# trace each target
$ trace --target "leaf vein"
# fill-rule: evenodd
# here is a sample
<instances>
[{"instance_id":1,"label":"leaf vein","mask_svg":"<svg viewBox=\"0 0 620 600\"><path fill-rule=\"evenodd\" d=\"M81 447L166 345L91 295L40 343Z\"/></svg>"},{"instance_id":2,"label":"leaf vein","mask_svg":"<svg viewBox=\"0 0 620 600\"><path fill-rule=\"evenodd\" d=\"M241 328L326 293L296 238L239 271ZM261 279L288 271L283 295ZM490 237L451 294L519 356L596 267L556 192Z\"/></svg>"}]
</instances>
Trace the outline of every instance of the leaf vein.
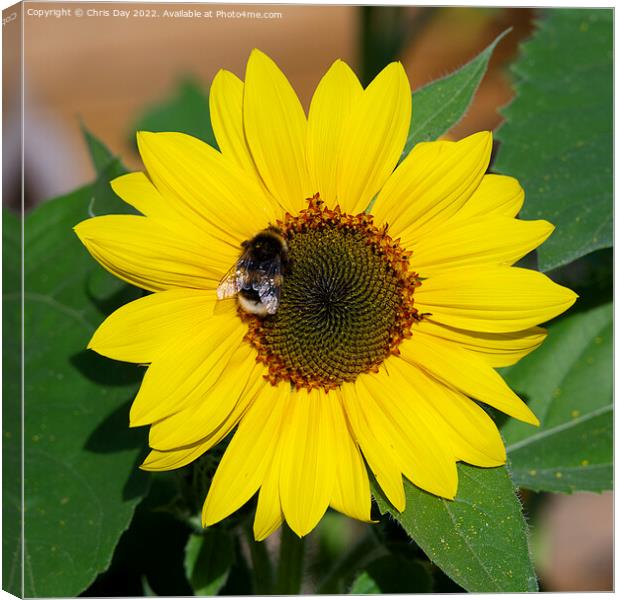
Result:
<instances>
[{"instance_id":1,"label":"leaf vein","mask_svg":"<svg viewBox=\"0 0 620 600\"><path fill-rule=\"evenodd\" d=\"M514 443L506 448L507 453L510 453L520 449L540 440L560 432L570 429L575 426L601 415L612 410L612 404L600 408L590 413L558 425L540 432L529 437Z\"/></svg>"}]
</instances>

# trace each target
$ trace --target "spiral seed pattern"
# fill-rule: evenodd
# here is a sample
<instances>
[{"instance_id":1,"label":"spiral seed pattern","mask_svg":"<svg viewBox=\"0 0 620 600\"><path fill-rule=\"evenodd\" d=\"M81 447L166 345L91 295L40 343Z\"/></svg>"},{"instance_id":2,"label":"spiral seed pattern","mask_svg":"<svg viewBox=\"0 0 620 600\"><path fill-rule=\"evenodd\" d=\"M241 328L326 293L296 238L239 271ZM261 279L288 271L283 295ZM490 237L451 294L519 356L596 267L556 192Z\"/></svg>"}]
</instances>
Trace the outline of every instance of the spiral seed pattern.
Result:
<instances>
[{"instance_id":1,"label":"spiral seed pattern","mask_svg":"<svg viewBox=\"0 0 620 600\"><path fill-rule=\"evenodd\" d=\"M372 224L372 216L364 214L353 216L324 208L316 195L310 202L309 207L296 217L288 216L278 225L284 233L289 247L290 268L283 280L279 307L275 314L264 318L248 316L249 326L248 340L259 350L258 359L269 368L268 378L273 384L286 379L297 387L333 389L344 382L354 381L360 373L375 370L392 353L397 353L397 345L410 334L411 323L419 317L413 306L413 291L420 283L415 275L408 271L408 253Z\"/></svg>"}]
</instances>

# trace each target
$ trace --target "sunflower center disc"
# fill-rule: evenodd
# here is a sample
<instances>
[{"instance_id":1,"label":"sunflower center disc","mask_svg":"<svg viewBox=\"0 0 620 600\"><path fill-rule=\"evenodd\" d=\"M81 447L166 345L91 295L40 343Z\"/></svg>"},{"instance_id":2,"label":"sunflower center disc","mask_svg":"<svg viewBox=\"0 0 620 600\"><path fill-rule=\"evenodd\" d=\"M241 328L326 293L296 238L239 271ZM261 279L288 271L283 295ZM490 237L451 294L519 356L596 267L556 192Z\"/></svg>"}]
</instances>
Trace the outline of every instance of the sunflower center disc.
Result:
<instances>
[{"instance_id":1,"label":"sunflower center disc","mask_svg":"<svg viewBox=\"0 0 620 600\"><path fill-rule=\"evenodd\" d=\"M354 381L360 373L375 370L392 353L397 353L397 347L404 337L409 336L412 323L419 317L413 306L413 291L420 283L415 274L408 271L408 254L382 230L374 226L370 214L346 215L337 208L329 211L316 196L310 200L309 207L295 217L288 216L277 225L283 232L289 248L290 268L283 279L279 308L274 315L263 318L248 315L250 327L248 338L258 351L258 359L269 368L268 379L274 384L283 380L289 381L297 387L333 389L344 382Z\"/></svg>"}]
</instances>

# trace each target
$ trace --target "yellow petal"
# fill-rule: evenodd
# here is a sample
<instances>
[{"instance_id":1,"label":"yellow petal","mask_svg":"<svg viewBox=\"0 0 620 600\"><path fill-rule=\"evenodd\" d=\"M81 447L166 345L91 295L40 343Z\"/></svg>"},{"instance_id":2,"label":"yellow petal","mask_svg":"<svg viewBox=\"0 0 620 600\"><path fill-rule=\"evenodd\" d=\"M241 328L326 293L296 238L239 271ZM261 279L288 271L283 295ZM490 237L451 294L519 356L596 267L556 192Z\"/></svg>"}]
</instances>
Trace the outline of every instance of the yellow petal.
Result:
<instances>
[{"instance_id":1,"label":"yellow petal","mask_svg":"<svg viewBox=\"0 0 620 600\"><path fill-rule=\"evenodd\" d=\"M487 467L499 466L505 463L506 455L503 442L493 421L477 404L462 394L441 383L417 367L399 358L391 358L386 361L386 371L393 377L400 377L409 383L410 391L408 400L411 407L416 407L425 414L433 415L433 431L442 443L450 444L455 458L478 466Z\"/></svg>"},{"instance_id":2,"label":"yellow petal","mask_svg":"<svg viewBox=\"0 0 620 600\"><path fill-rule=\"evenodd\" d=\"M540 346L546 337L546 331L539 327L533 327L522 331L503 333L489 333L463 330L436 323L432 318L426 317L415 325L415 329L436 337L444 339L455 343L467 350L474 352L486 361L492 367L501 367L513 365L525 356Z\"/></svg>"},{"instance_id":3,"label":"yellow petal","mask_svg":"<svg viewBox=\"0 0 620 600\"><path fill-rule=\"evenodd\" d=\"M317 389L309 391L303 390L293 393L285 425L282 432L281 446L280 491L282 510L289 526L298 536L304 536L316 526L328 507L334 485L335 477L334 455L335 451L335 429L333 419L334 410L329 403L339 402L334 394L327 394Z\"/></svg>"},{"instance_id":4,"label":"yellow petal","mask_svg":"<svg viewBox=\"0 0 620 600\"><path fill-rule=\"evenodd\" d=\"M280 527L284 520L284 516L281 505L279 488L280 478L280 470L282 450L282 446L280 443L275 450L273 459L259 492L253 530L256 541L262 541L270 535Z\"/></svg>"},{"instance_id":5,"label":"yellow petal","mask_svg":"<svg viewBox=\"0 0 620 600\"><path fill-rule=\"evenodd\" d=\"M338 202L344 210L353 214L363 212L386 181L394 169L401 155L409 129L411 117L411 90L406 73L400 63L391 63L381 71L364 91L361 97L353 106L344 127L343 140L338 169Z\"/></svg>"},{"instance_id":6,"label":"yellow petal","mask_svg":"<svg viewBox=\"0 0 620 600\"><path fill-rule=\"evenodd\" d=\"M140 468L147 471L165 471L180 468L188 464L222 441L238 423L255 397L250 394L245 394L222 424L206 437L191 445L167 451L152 450L143 463Z\"/></svg>"},{"instance_id":7,"label":"yellow petal","mask_svg":"<svg viewBox=\"0 0 620 600\"><path fill-rule=\"evenodd\" d=\"M366 388L360 385L359 380L354 383L345 383L338 390L351 428L368 464L381 488L390 502L401 513L405 507L405 497L400 465L400 461L390 429L386 428L384 420L378 411L373 411L374 400ZM375 418L375 412L380 418Z\"/></svg>"},{"instance_id":8,"label":"yellow petal","mask_svg":"<svg viewBox=\"0 0 620 600\"><path fill-rule=\"evenodd\" d=\"M473 194L454 216L453 219L466 219L487 216L499 216L514 217L520 211L524 201L524 192L518 181L514 178L507 176L492 174L486 174Z\"/></svg>"},{"instance_id":9,"label":"yellow petal","mask_svg":"<svg viewBox=\"0 0 620 600\"><path fill-rule=\"evenodd\" d=\"M557 285L545 275L532 270L513 267L482 266L477 268L465 268L452 270L425 280L415 293L416 306L421 313L430 313L434 321L456 328L498 333L524 330L551 319L569 308L576 301L577 295L567 288Z\"/></svg>"},{"instance_id":10,"label":"yellow petal","mask_svg":"<svg viewBox=\"0 0 620 600\"><path fill-rule=\"evenodd\" d=\"M416 330L411 338L402 343L399 348L402 358L408 362L421 368L445 384L454 388L471 397L486 403L511 416L528 423L538 425L539 421L523 401L510 389L499 375L483 360L473 353L463 349L455 344L438 339Z\"/></svg>"},{"instance_id":11,"label":"yellow petal","mask_svg":"<svg viewBox=\"0 0 620 600\"><path fill-rule=\"evenodd\" d=\"M430 277L442 272L456 268L479 265L510 265L544 242L555 227L546 221L526 221L501 216L497 217L481 217L453 222L449 221L433 230L432 234L422 236L407 248L413 251L412 268L424 277Z\"/></svg>"},{"instance_id":12,"label":"yellow petal","mask_svg":"<svg viewBox=\"0 0 620 600\"><path fill-rule=\"evenodd\" d=\"M220 70L213 79L210 90L209 102L210 106L210 114L214 132L221 152L227 157L231 159L242 169L254 174L258 180L259 176L250 153L245 136L243 125L243 104L244 84L237 76L227 70Z\"/></svg>"},{"instance_id":13,"label":"yellow petal","mask_svg":"<svg viewBox=\"0 0 620 600\"><path fill-rule=\"evenodd\" d=\"M366 403L365 407L367 418L376 421L382 420L400 459L399 466L404 475L417 486L434 494L451 499L455 497L458 481L453 449L449 440L440 435L442 423L435 413L429 410L426 404L415 399L415 393L410 382L404 378L396 371L388 373L386 364L378 373L360 376L360 383L366 387L374 400L374 404Z\"/></svg>"},{"instance_id":14,"label":"yellow petal","mask_svg":"<svg viewBox=\"0 0 620 600\"><path fill-rule=\"evenodd\" d=\"M283 73L271 59L263 53L254 49L247 62L243 105L245 134L255 164L268 189L284 208L293 214L299 211L305 204L305 199L313 194L309 181L306 164L306 138L307 122L303 109L295 92Z\"/></svg>"},{"instance_id":15,"label":"yellow petal","mask_svg":"<svg viewBox=\"0 0 620 600\"><path fill-rule=\"evenodd\" d=\"M150 363L172 340L187 339L204 320L204 312L213 309L213 293L201 290L175 289L151 294L123 306L110 315L95 332L88 346L100 354L116 360L139 363Z\"/></svg>"},{"instance_id":16,"label":"yellow petal","mask_svg":"<svg viewBox=\"0 0 620 600\"><path fill-rule=\"evenodd\" d=\"M147 471L164 471L179 468L188 464L219 443L232 431L256 397L256 391L268 385L263 379L258 381L264 385L253 386L254 392L249 392L243 395L227 418L213 431L206 437L191 445L166 451L152 450L140 468Z\"/></svg>"},{"instance_id":17,"label":"yellow petal","mask_svg":"<svg viewBox=\"0 0 620 600\"><path fill-rule=\"evenodd\" d=\"M193 334L185 339L174 340L153 362L147 370L143 382L130 411L130 425L134 427L149 424L178 412L187 406L199 403L212 385L219 379L232 355L241 345L246 329L235 313L213 316L208 310L202 322L198 324Z\"/></svg>"},{"instance_id":18,"label":"yellow petal","mask_svg":"<svg viewBox=\"0 0 620 600\"><path fill-rule=\"evenodd\" d=\"M155 216L168 215L170 211L169 205L143 172L134 172L119 176L110 182L111 187L116 194L127 203L135 208L143 214L147 216Z\"/></svg>"},{"instance_id":19,"label":"yellow petal","mask_svg":"<svg viewBox=\"0 0 620 600\"><path fill-rule=\"evenodd\" d=\"M336 464L336 476L330 504L334 509L349 516L363 521L370 522L371 498L369 482L366 467L359 448L353 437L346 419L340 398L336 396L337 401L328 403L333 412L332 416L335 428L335 447L334 460Z\"/></svg>"},{"instance_id":20,"label":"yellow petal","mask_svg":"<svg viewBox=\"0 0 620 600\"><path fill-rule=\"evenodd\" d=\"M204 230L210 237L221 240L239 251L240 243L254 235L282 214L278 206L265 194L257 180L207 144L191 136L180 133L161 133L139 132L138 145L141 156L152 180L162 194L178 205L179 209L201 224Z\"/></svg>"},{"instance_id":21,"label":"yellow petal","mask_svg":"<svg viewBox=\"0 0 620 600\"><path fill-rule=\"evenodd\" d=\"M203 507L202 522L205 527L218 522L242 506L258 489L266 478L267 473L272 465L275 448L281 433L282 424L290 405L290 390L288 385L272 386L266 385L244 416L223 457L215 474Z\"/></svg>"},{"instance_id":22,"label":"yellow petal","mask_svg":"<svg viewBox=\"0 0 620 600\"><path fill-rule=\"evenodd\" d=\"M208 390L204 391L198 402L191 403L184 409L156 422L151 426L149 434L149 444L152 448L164 451L195 443L212 433L225 420L245 394L255 394L257 389L256 383L261 381L265 369L255 361L256 351L248 344L241 344L233 353L220 376Z\"/></svg>"},{"instance_id":23,"label":"yellow petal","mask_svg":"<svg viewBox=\"0 0 620 600\"><path fill-rule=\"evenodd\" d=\"M221 233L204 221L185 205L172 198L165 198L143 172L134 172L119 177L111 181L111 186L116 194L123 200L150 218L149 222L154 223L158 227L172 231L174 236L183 240L196 247L200 247L205 255L221 257L221 265L220 269L224 269L226 264L231 265L238 256L240 250L238 246L233 246L228 242L221 241Z\"/></svg>"},{"instance_id":24,"label":"yellow petal","mask_svg":"<svg viewBox=\"0 0 620 600\"><path fill-rule=\"evenodd\" d=\"M129 283L151 291L157 291L174 288L215 289L234 261L235 253L224 254L219 252L223 246L200 245L190 238L184 238L157 223L149 217L126 215L109 215L92 218L80 223L73 229L93 257L111 273Z\"/></svg>"},{"instance_id":25,"label":"yellow petal","mask_svg":"<svg viewBox=\"0 0 620 600\"><path fill-rule=\"evenodd\" d=\"M208 449L204 443L199 443L186 448L177 449L173 451L163 452L155 450L151 451L145 460L140 466L141 470L156 472L172 470L185 466L200 457Z\"/></svg>"},{"instance_id":26,"label":"yellow petal","mask_svg":"<svg viewBox=\"0 0 620 600\"><path fill-rule=\"evenodd\" d=\"M343 140L344 125L353 105L361 97L363 89L356 76L347 64L337 59L321 80L313 96L309 111L307 152L308 168L313 191L318 192L322 200L332 209L337 203L337 177L338 163Z\"/></svg>"},{"instance_id":27,"label":"yellow petal","mask_svg":"<svg viewBox=\"0 0 620 600\"><path fill-rule=\"evenodd\" d=\"M492 137L490 132L479 132L458 142L442 141L421 143L416 145L394 172L379 194L372 211L379 223L389 223L391 237L402 239L402 243L406 246L448 219L460 209L479 185L490 160Z\"/></svg>"}]
</instances>

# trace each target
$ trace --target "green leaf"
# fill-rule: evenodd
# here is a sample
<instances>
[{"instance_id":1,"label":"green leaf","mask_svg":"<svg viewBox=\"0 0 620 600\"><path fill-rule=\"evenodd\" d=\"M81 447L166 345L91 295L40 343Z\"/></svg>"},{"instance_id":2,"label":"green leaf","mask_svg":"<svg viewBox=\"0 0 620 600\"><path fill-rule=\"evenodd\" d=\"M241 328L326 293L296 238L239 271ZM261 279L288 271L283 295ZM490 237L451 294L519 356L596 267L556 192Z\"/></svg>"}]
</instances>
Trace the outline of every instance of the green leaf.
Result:
<instances>
[{"instance_id":1,"label":"green leaf","mask_svg":"<svg viewBox=\"0 0 620 600\"><path fill-rule=\"evenodd\" d=\"M540 348L503 373L509 385L523 397L541 421L540 429L512 420L508 421L502 430L512 464L513 477L516 484L529 489L560 492L612 490L613 432L612 404L613 384L613 305L609 303L581 312L576 312L551 324L548 329L548 338Z\"/></svg>"},{"instance_id":2,"label":"green leaf","mask_svg":"<svg viewBox=\"0 0 620 600\"><path fill-rule=\"evenodd\" d=\"M128 209L110 190L108 181L118 174L118 165L112 164L94 184L41 205L25 220L25 357L25 441L25 595L30 596L75 596L86 588L100 571L107 569L120 535L128 526L136 506L145 492L148 479L137 467L146 446L144 432L128 429L128 408L143 372L139 367L113 362L85 349L89 339L106 314L141 294L105 272L89 255L72 231L72 227L88 216L88 208L92 200L100 213L124 212Z\"/></svg>"},{"instance_id":3,"label":"green leaf","mask_svg":"<svg viewBox=\"0 0 620 600\"><path fill-rule=\"evenodd\" d=\"M422 562L415 560L409 560L397 555L389 555L377 559L369 564L355 579L349 592L350 594L419 593L426 593L432 591L432 581L429 571Z\"/></svg>"},{"instance_id":4,"label":"green leaf","mask_svg":"<svg viewBox=\"0 0 620 600\"><path fill-rule=\"evenodd\" d=\"M151 474L148 494L137 507L129 528L122 535L115 549L110 567L96 578L95 582L81 594L85 597L130 597L138 595L147 595L146 583L154 596L191 596L193 592L186 577L184 563L185 548L192 528L188 522L189 512L181 509L178 484L181 474L177 471Z\"/></svg>"},{"instance_id":5,"label":"green leaf","mask_svg":"<svg viewBox=\"0 0 620 600\"><path fill-rule=\"evenodd\" d=\"M540 270L547 271L568 263L592 251L612 245L612 36L613 14L611 9L552 9L545 14L534 37L522 46L522 57L514 66L516 99L502 111L507 121L496 136L502 142L495 164L495 170L518 178L526 193L526 202L521 216L530 219L546 219L556 225L556 231L538 251Z\"/></svg>"},{"instance_id":6,"label":"green leaf","mask_svg":"<svg viewBox=\"0 0 620 600\"><path fill-rule=\"evenodd\" d=\"M513 485L505 467L482 469L459 463L458 468L459 479L458 494L454 501L446 500L426 492L405 480L406 510L401 514L391 506L376 485L374 495L382 514L388 512L397 520L407 533L446 574L466 590L472 592L484 592L537 591L537 584L528 549L527 529Z\"/></svg>"},{"instance_id":7,"label":"green leaf","mask_svg":"<svg viewBox=\"0 0 620 600\"><path fill-rule=\"evenodd\" d=\"M356 595L375 594L379 594L383 593L379 585L366 570L356 577L348 594Z\"/></svg>"},{"instance_id":8,"label":"green leaf","mask_svg":"<svg viewBox=\"0 0 620 600\"><path fill-rule=\"evenodd\" d=\"M89 131L82 122L81 127L82 134L86 143L95 172L99 174L110 167L115 161L117 163L120 171L124 171L119 159L96 137Z\"/></svg>"},{"instance_id":9,"label":"green leaf","mask_svg":"<svg viewBox=\"0 0 620 600\"><path fill-rule=\"evenodd\" d=\"M226 583L234 557L234 546L230 533L217 527L215 528L207 528L202 535L191 534L186 547L185 562L186 575L196 596L207 596L216 595Z\"/></svg>"},{"instance_id":10,"label":"green leaf","mask_svg":"<svg viewBox=\"0 0 620 600\"><path fill-rule=\"evenodd\" d=\"M217 145L211 124L208 95L204 92L198 83L190 77L181 82L174 95L162 104L156 105L149 109L138 121L132 132L143 130L157 132L182 132L199 138L217 149Z\"/></svg>"},{"instance_id":11,"label":"green leaf","mask_svg":"<svg viewBox=\"0 0 620 600\"><path fill-rule=\"evenodd\" d=\"M154 592L150 586L146 577L147 576L142 576L141 580L143 592L143 596L148 597L154 597L158 596Z\"/></svg>"},{"instance_id":12,"label":"green leaf","mask_svg":"<svg viewBox=\"0 0 620 600\"><path fill-rule=\"evenodd\" d=\"M23 596L22 581L22 546L21 542L22 522L22 480L21 457L22 436L21 415L21 355L22 351L21 334L21 275L20 271L21 257L21 222L18 216L4 209L2 220L3 273L3 309L2 364L3 380L2 384L3 396L2 410L3 428L2 434L3 442L2 464L3 470L3 521L2 554L3 589L15 596Z\"/></svg>"},{"instance_id":13,"label":"green leaf","mask_svg":"<svg viewBox=\"0 0 620 600\"><path fill-rule=\"evenodd\" d=\"M403 153L403 157L407 155L415 144L424 141L435 140L460 121L469 107L481 81L487 69L488 63L495 48L500 41L508 32L501 34L483 51L472 60L456 71L415 91L412 96L412 120L409 135Z\"/></svg>"},{"instance_id":14,"label":"green leaf","mask_svg":"<svg viewBox=\"0 0 620 600\"><path fill-rule=\"evenodd\" d=\"M113 154L107 146L87 129L85 125L81 123L81 131L97 176L91 187L91 194L88 206L88 214L83 218L114 212L138 214L136 210L119 199L113 191L110 184L111 180L128 172L118 157Z\"/></svg>"}]
</instances>

